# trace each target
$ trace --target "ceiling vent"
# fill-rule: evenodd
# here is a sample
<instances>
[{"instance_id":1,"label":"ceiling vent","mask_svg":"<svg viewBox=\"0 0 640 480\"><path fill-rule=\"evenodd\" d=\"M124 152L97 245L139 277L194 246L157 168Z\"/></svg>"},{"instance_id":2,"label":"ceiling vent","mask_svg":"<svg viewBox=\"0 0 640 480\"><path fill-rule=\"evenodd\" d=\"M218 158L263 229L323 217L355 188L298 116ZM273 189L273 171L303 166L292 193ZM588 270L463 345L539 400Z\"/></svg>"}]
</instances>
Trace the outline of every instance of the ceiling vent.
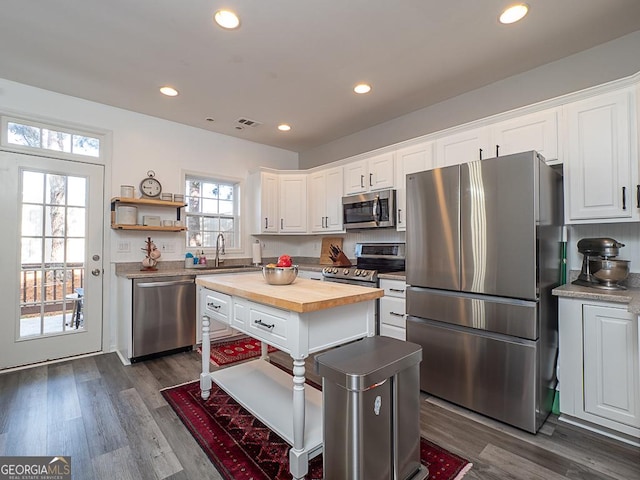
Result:
<instances>
[{"instance_id":1,"label":"ceiling vent","mask_svg":"<svg viewBox=\"0 0 640 480\"><path fill-rule=\"evenodd\" d=\"M242 126L251 127L256 127L262 125L262 123L244 117L240 117L237 121L238 124Z\"/></svg>"}]
</instances>

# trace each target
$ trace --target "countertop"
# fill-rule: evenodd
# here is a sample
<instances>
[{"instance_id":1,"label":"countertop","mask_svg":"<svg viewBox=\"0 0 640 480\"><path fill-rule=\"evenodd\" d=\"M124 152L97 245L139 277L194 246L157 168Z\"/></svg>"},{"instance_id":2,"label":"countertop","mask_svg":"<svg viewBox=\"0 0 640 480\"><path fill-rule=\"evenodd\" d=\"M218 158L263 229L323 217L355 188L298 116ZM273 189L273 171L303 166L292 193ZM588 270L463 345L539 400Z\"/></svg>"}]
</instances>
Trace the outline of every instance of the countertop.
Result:
<instances>
[{"instance_id":1,"label":"countertop","mask_svg":"<svg viewBox=\"0 0 640 480\"><path fill-rule=\"evenodd\" d=\"M627 304L629 313L640 314L640 288L636 287L630 287L626 290L606 290L567 283L552 290L554 296L572 298Z\"/></svg>"},{"instance_id":2,"label":"countertop","mask_svg":"<svg viewBox=\"0 0 640 480\"><path fill-rule=\"evenodd\" d=\"M262 270L261 266L254 266L246 264L235 264L230 262L223 264L218 269L208 264L206 268L184 268L184 262L171 261L173 262L160 262L156 271L140 271L140 263L128 263L116 264L116 275L122 277L131 279L183 275L190 275L194 276L211 275L235 273L258 272ZM316 271L321 272L326 265L300 263L298 266L300 270Z\"/></svg>"},{"instance_id":3,"label":"countertop","mask_svg":"<svg viewBox=\"0 0 640 480\"><path fill-rule=\"evenodd\" d=\"M382 289L364 287L332 282L319 282L298 277L291 285L271 285L267 284L260 273L248 273L239 275L201 275L195 279L197 284L215 291L243 298L263 304L286 310L302 313L310 312L377 299L385 295Z\"/></svg>"}]
</instances>

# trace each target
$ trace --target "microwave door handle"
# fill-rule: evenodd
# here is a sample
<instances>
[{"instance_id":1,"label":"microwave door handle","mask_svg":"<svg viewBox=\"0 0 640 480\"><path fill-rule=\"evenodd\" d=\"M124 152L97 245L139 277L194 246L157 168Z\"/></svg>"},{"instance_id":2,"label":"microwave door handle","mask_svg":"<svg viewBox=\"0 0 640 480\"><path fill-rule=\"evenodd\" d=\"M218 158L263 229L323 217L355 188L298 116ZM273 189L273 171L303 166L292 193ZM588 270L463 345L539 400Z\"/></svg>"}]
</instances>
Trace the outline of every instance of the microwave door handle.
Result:
<instances>
[{"instance_id":1,"label":"microwave door handle","mask_svg":"<svg viewBox=\"0 0 640 480\"><path fill-rule=\"evenodd\" d=\"M379 196L376 195L373 201L373 206L372 210L373 216L375 220L376 225L379 225L379 219L380 215L379 208Z\"/></svg>"}]
</instances>

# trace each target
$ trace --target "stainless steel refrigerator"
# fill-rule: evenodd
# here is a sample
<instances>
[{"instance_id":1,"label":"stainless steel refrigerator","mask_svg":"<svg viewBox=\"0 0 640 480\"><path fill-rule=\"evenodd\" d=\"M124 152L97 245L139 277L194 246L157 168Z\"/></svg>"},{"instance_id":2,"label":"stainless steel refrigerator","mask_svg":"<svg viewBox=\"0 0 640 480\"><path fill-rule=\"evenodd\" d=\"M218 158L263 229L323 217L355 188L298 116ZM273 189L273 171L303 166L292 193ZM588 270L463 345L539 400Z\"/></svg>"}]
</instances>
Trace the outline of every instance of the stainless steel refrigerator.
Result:
<instances>
[{"instance_id":1,"label":"stainless steel refrigerator","mask_svg":"<svg viewBox=\"0 0 640 480\"><path fill-rule=\"evenodd\" d=\"M423 346L423 359L420 369L421 390L533 433L539 429L551 410L556 383L557 341L557 303L551 293L560 280L562 208L562 177L532 151L407 175L407 219L406 242L407 288L407 340Z\"/></svg>"}]
</instances>

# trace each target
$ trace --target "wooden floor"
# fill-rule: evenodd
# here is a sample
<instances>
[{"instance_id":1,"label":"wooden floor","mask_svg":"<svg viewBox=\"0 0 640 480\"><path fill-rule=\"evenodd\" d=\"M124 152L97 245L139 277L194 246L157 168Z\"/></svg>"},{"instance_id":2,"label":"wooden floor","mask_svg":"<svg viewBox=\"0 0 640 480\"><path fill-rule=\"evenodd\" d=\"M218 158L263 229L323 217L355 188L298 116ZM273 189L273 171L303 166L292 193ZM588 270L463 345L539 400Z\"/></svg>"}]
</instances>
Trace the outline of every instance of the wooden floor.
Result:
<instances>
[{"instance_id":1,"label":"wooden floor","mask_svg":"<svg viewBox=\"0 0 640 480\"><path fill-rule=\"evenodd\" d=\"M200 356L193 351L164 357L124 367L115 353L100 355L8 373L0 374L0 455L71 455L73 479L221 479L211 463L160 394L159 389L198 379ZM557 421L552 416L536 437L422 394L421 429L424 436L445 448L470 460L474 465L464 480L519 479L525 480L594 479L640 480L640 449L632 447ZM277 352L271 358L286 364L290 358Z\"/></svg>"}]
</instances>

